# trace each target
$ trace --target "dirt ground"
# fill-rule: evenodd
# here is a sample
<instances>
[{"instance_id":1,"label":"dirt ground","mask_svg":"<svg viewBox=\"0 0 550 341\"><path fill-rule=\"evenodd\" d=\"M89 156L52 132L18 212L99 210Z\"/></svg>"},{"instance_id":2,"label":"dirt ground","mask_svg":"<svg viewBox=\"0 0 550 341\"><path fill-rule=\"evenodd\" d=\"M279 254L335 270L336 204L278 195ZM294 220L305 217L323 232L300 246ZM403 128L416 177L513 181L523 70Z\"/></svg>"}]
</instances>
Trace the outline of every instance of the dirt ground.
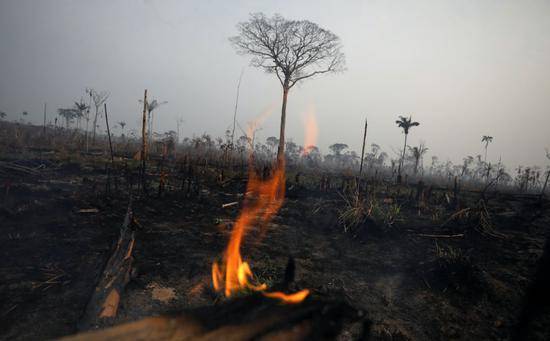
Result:
<instances>
[{"instance_id":1,"label":"dirt ground","mask_svg":"<svg viewBox=\"0 0 550 341\"><path fill-rule=\"evenodd\" d=\"M309 288L314 296L342 299L367 312L367 318L371 319L374 338L392 340L507 339L521 311L525 293L531 282L544 246L546 229L550 224L547 206L535 209L531 200L494 199L495 205L490 209L499 237L484 235L473 229L457 225L442 229L430 214L419 214L416 208L403 206L400 220L389 230L378 229L375 222L369 222L356 234L345 233L337 219L343 200L336 194L295 187L289 191L282 209L269 226L266 235L254 230L246 241L242 254L260 281L273 285L281 278L289 257L293 257L296 263L295 289ZM38 175L24 175L2 179L4 203L0 216L2 255L0 262L0 339L48 339L75 333L77 324L117 237L128 199L120 193L105 194L103 168L48 162ZM235 181L224 185L203 183L198 194L167 192L162 197L137 200L134 204L135 217L141 228L137 231L133 277L122 297L116 323L217 303L221 298L211 290L211 265L222 253L229 237L232 222L238 215L240 205L222 208L223 204L242 200L245 182ZM550 339L549 316L544 316L532 325L531 338L541 340ZM464 234L453 238L433 238L432 234ZM28 161L26 166L35 166L44 162Z\"/></svg>"}]
</instances>

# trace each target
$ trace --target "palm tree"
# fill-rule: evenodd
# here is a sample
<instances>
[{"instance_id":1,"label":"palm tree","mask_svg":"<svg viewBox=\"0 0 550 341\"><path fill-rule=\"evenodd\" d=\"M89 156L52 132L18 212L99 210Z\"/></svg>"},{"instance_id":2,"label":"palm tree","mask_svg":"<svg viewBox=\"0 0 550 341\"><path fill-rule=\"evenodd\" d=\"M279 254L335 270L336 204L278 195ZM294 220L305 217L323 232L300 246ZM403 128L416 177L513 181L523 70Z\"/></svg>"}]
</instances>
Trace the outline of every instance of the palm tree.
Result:
<instances>
[{"instance_id":1,"label":"palm tree","mask_svg":"<svg viewBox=\"0 0 550 341\"><path fill-rule=\"evenodd\" d=\"M483 136L481 141L485 143L485 156L484 160L486 163L487 156L487 152L488 144L492 142L493 141L493 137L492 136L484 135Z\"/></svg>"},{"instance_id":2,"label":"palm tree","mask_svg":"<svg viewBox=\"0 0 550 341\"><path fill-rule=\"evenodd\" d=\"M0 120L2 120L8 115L6 113L2 111L1 113L0 111Z\"/></svg>"},{"instance_id":3,"label":"palm tree","mask_svg":"<svg viewBox=\"0 0 550 341\"><path fill-rule=\"evenodd\" d=\"M28 116L28 112L26 111L24 111L20 114L22 115L21 122L24 122L24 117Z\"/></svg>"},{"instance_id":4,"label":"palm tree","mask_svg":"<svg viewBox=\"0 0 550 341\"><path fill-rule=\"evenodd\" d=\"M80 125L80 120L83 116L84 118L84 110L85 112L88 108L88 104L87 106L81 98L80 102L74 102L75 106L75 109L78 113L78 128Z\"/></svg>"},{"instance_id":5,"label":"palm tree","mask_svg":"<svg viewBox=\"0 0 550 341\"><path fill-rule=\"evenodd\" d=\"M415 162L414 169L414 174L417 174L418 170L418 166L420 162L420 161L426 153L427 153L428 149L422 142L418 147L409 147L409 150L413 157Z\"/></svg>"},{"instance_id":6,"label":"palm tree","mask_svg":"<svg viewBox=\"0 0 550 341\"><path fill-rule=\"evenodd\" d=\"M398 172L397 181L399 184L401 181L401 171L406 151L408 134L410 129L415 126L419 126L419 122L413 122L412 119L412 115L407 118L403 116L399 116L399 120L396 120L396 123L399 128L402 128L405 135L403 152L401 158L398 168Z\"/></svg>"},{"instance_id":7,"label":"palm tree","mask_svg":"<svg viewBox=\"0 0 550 341\"><path fill-rule=\"evenodd\" d=\"M121 128L122 134L124 137L124 130L126 123L127 122L121 121L119 122L118 123L118 124Z\"/></svg>"},{"instance_id":8,"label":"palm tree","mask_svg":"<svg viewBox=\"0 0 550 341\"><path fill-rule=\"evenodd\" d=\"M66 129L70 128L69 127L70 122L76 117L78 116L78 112L73 108L66 109L62 108L59 108L58 111L58 115L64 118L66 122Z\"/></svg>"}]
</instances>

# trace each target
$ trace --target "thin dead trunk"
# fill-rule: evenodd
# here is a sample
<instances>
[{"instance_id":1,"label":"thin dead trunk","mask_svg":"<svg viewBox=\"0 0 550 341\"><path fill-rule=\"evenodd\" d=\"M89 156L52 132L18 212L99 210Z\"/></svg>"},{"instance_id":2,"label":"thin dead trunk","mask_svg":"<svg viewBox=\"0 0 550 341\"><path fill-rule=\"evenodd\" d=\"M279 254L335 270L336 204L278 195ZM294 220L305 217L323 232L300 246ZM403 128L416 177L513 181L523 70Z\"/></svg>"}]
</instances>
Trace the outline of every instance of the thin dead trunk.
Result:
<instances>
[{"instance_id":1,"label":"thin dead trunk","mask_svg":"<svg viewBox=\"0 0 550 341\"><path fill-rule=\"evenodd\" d=\"M90 98L88 107L86 111L86 130L85 134L86 144L86 152L88 152L89 148L89 127L90 113L90 109L92 101L92 94L90 91Z\"/></svg>"},{"instance_id":2,"label":"thin dead trunk","mask_svg":"<svg viewBox=\"0 0 550 341\"><path fill-rule=\"evenodd\" d=\"M44 107L43 122L43 135L45 138L46 132L46 117L47 107L47 103L44 103Z\"/></svg>"},{"instance_id":3,"label":"thin dead trunk","mask_svg":"<svg viewBox=\"0 0 550 341\"><path fill-rule=\"evenodd\" d=\"M359 175L361 178L362 172L364 159L365 147L367 132L368 122L367 124L367 119L365 119L365 123L363 140L361 156L361 160L360 167Z\"/></svg>"},{"instance_id":4,"label":"thin dead trunk","mask_svg":"<svg viewBox=\"0 0 550 341\"><path fill-rule=\"evenodd\" d=\"M107 106L105 102L104 104L104 108L106 125L108 136L109 145L110 151L111 161L113 169L114 169L114 160L113 149L112 144L110 131L108 117L107 110Z\"/></svg>"},{"instance_id":5,"label":"thin dead trunk","mask_svg":"<svg viewBox=\"0 0 550 341\"><path fill-rule=\"evenodd\" d=\"M143 106L142 123L142 137L141 160L141 181L142 189L144 189L145 182L144 177L145 179L146 154L147 138L146 134L147 116L147 89L145 89L144 94Z\"/></svg>"},{"instance_id":6,"label":"thin dead trunk","mask_svg":"<svg viewBox=\"0 0 550 341\"><path fill-rule=\"evenodd\" d=\"M235 105L234 111L233 124L231 137L232 149L234 145L234 136L236 124L236 118L238 106L239 97L241 81L242 81L242 77L244 72L244 67L241 72L237 86L236 100Z\"/></svg>"},{"instance_id":7,"label":"thin dead trunk","mask_svg":"<svg viewBox=\"0 0 550 341\"><path fill-rule=\"evenodd\" d=\"M547 171L547 172L545 181L543 187L541 191L541 195L542 197L545 193L547 186L550 176L550 170Z\"/></svg>"},{"instance_id":8,"label":"thin dead trunk","mask_svg":"<svg viewBox=\"0 0 550 341\"><path fill-rule=\"evenodd\" d=\"M96 134L97 122L98 115L99 111L99 107L97 106L96 105L95 115L93 123L92 145L95 145Z\"/></svg>"}]
</instances>

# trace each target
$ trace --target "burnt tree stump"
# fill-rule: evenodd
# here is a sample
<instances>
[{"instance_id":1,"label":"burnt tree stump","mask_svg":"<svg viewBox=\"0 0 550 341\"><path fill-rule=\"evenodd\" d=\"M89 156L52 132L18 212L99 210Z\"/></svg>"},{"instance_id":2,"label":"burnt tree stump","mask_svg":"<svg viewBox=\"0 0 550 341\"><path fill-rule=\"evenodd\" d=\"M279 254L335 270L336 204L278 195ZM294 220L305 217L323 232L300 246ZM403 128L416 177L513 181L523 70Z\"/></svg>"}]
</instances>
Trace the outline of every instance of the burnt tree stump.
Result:
<instances>
[{"instance_id":1,"label":"burnt tree stump","mask_svg":"<svg viewBox=\"0 0 550 341\"><path fill-rule=\"evenodd\" d=\"M132 210L130 201L123 224L120 231L120 235L115 248L104 269L94 291L78 324L78 330L85 330L96 329L111 324L116 316L120 299L126 285L129 281L131 272L133 259L132 254L135 241L135 233L132 229L133 217Z\"/></svg>"}]
</instances>

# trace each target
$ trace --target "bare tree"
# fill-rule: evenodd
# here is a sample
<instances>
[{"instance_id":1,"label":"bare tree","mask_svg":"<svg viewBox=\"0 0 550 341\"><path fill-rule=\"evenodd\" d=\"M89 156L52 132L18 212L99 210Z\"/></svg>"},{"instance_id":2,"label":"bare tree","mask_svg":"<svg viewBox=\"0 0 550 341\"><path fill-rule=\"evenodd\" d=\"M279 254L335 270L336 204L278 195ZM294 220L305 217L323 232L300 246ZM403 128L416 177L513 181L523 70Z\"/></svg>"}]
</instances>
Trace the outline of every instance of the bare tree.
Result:
<instances>
[{"instance_id":1,"label":"bare tree","mask_svg":"<svg viewBox=\"0 0 550 341\"><path fill-rule=\"evenodd\" d=\"M342 71L344 70L345 58L341 48L341 41L335 34L320 27L316 24L306 20L288 20L279 15L275 15L270 18L261 13L251 14L248 21L237 24L239 35L229 38L239 54L252 55L251 65L263 69L266 73L275 73L283 88L283 94L279 142L277 156L277 161L280 166L284 160L286 109L289 90L300 81L321 74Z\"/></svg>"},{"instance_id":2,"label":"bare tree","mask_svg":"<svg viewBox=\"0 0 550 341\"><path fill-rule=\"evenodd\" d=\"M92 100L94 104L95 110L95 114L94 118L93 125L92 144L95 144L96 132L97 125L97 121L100 109L109 97L109 93L105 91L97 92L97 91L93 89L89 89L89 93L91 94Z\"/></svg>"}]
</instances>

